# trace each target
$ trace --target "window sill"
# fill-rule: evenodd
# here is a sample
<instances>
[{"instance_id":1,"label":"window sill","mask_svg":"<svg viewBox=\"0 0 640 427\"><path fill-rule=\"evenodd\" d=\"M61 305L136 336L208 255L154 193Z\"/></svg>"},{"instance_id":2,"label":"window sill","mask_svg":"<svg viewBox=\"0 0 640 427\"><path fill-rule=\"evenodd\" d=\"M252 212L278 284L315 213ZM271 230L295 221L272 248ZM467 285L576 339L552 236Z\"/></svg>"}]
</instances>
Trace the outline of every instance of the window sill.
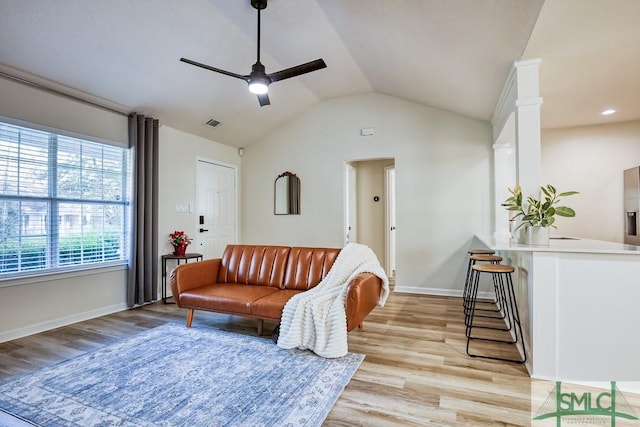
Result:
<instances>
[{"instance_id":1,"label":"window sill","mask_svg":"<svg viewBox=\"0 0 640 427\"><path fill-rule=\"evenodd\" d=\"M126 270L128 267L126 262L119 262L111 264L96 266L89 266L57 271L35 272L33 274L2 278L0 278L0 288L52 281L76 277Z\"/></svg>"}]
</instances>

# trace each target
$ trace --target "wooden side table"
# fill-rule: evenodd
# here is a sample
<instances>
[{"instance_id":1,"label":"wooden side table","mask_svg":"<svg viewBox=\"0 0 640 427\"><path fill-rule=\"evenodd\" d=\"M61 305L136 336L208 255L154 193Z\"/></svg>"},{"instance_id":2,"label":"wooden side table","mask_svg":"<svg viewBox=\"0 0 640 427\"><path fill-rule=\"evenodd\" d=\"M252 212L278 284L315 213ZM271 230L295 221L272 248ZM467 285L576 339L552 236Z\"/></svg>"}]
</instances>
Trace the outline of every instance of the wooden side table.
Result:
<instances>
[{"instance_id":1,"label":"wooden side table","mask_svg":"<svg viewBox=\"0 0 640 427\"><path fill-rule=\"evenodd\" d=\"M166 282L167 272L166 270L167 260L176 260L179 266L183 259L187 264L191 258L197 261L203 261L203 255L199 253L187 253L183 256L180 256L172 254L166 254L161 256L162 272L162 300L163 304L175 304L175 302L167 302Z\"/></svg>"}]
</instances>

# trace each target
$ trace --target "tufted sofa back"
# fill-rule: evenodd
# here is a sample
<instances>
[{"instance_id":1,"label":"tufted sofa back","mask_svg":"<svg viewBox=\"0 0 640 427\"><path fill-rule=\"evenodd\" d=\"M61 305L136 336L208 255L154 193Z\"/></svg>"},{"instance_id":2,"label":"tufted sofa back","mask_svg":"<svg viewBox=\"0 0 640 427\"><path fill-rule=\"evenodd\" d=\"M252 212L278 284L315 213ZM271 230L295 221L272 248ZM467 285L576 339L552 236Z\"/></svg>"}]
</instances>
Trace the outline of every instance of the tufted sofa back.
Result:
<instances>
[{"instance_id":1,"label":"tufted sofa back","mask_svg":"<svg viewBox=\"0 0 640 427\"><path fill-rule=\"evenodd\" d=\"M225 283L236 283L252 285L259 285L276 287L280 288L282 285L288 256L291 249L290 247L276 246L232 245L228 245L223 253L218 274L218 282Z\"/></svg>"},{"instance_id":2,"label":"tufted sofa back","mask_svg":"<svg viewBox=\"0 0 640 427\"><path fill-rule=\"evenodd\" d=\"M228 245L222 256L218 276L218 283L235 283L276 287L284 289L301 290L307 290L317 285L327 274L341 250L336 248L309 248L276 246Z\"/></svg>"},{"instance_id":3,"label":"tufted sofa back","mask_svg":"<svg viewBox=\"0 0 640 427\"><path fill-rule=\"evenodd\" d=\"M341 249L329 248L307 248L293 247L289 254L284 281L283 288L288 289L303 290L307 290L317 285L326 275L332 266Z\"/></svg>"}]
</instances>

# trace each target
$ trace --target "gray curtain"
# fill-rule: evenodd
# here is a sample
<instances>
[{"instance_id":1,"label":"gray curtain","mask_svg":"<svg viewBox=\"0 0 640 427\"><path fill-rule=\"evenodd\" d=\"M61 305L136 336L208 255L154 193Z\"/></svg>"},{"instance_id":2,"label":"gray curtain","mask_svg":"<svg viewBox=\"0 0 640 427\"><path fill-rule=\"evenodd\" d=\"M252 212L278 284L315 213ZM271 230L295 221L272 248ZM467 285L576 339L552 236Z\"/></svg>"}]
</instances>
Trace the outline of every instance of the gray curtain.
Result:
<instances>
[{"instance_id":1,"label":"gray curtain","mask_svg":"<svg viewBox=\"0 0 640 427\"><path fill-rule=\"evenodd\" d=\"M127 286L127 303L129 307L151 302L157 299L158 268L158 246L157 242L158 222L158 131L159 125L158 120L133 113L129 117L129 146L134 149L134 160L132 206L132 224L131 247Z\"/></svg>"}]
</instances>

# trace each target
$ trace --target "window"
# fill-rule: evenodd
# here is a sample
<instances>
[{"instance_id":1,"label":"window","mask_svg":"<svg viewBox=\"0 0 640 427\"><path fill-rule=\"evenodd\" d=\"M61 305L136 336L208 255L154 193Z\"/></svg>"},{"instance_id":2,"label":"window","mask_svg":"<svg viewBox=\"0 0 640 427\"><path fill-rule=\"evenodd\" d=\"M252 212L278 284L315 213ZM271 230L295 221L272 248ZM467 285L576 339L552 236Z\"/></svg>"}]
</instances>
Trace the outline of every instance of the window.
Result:
<instances>
[{"instance_id":1,"label":"window","mask_svg":"<svg viewBox=\"0 0 640 427\"><path fill-rule=\"evenodd\" d=\"M0 278L19 276L27 273L53 271L83 266L126 261L129 255L129 227L131 164L129 150L118 147L0 122Z\"/></svg>"}]
</instances>

